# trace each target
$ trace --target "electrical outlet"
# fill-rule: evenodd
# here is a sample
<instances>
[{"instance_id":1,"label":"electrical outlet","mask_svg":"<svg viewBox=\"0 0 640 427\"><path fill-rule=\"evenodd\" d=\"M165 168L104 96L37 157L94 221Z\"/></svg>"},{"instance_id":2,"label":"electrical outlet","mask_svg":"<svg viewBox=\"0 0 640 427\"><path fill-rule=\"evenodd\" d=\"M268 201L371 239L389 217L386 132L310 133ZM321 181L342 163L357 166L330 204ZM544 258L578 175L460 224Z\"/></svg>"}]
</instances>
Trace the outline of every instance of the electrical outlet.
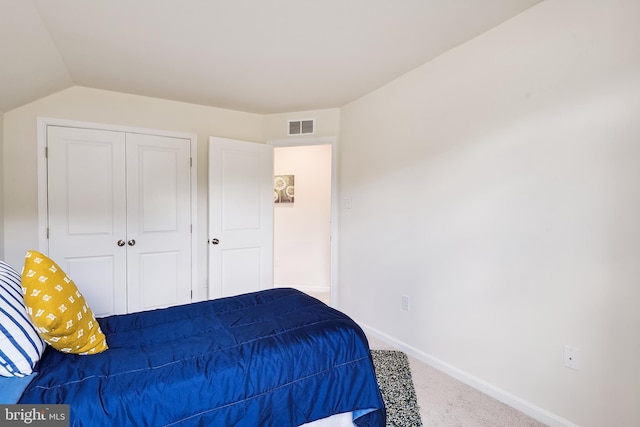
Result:
<instances>
[{"instance_id":1,"label":"electrical outlet","mask_svg":"<svg viewBox=\"0 0 640 427\"><path fill-rule=\"evenodd\" d=\"M564 366L576 370L580 370L580 350L574 347L565 344L564 349L564 355L563 360Z\"/></svg>"},{"instance_id":2,"label":"electrical outlet","mask_svg":"<svg viewBox=\"0 0 640 427\"><path fill-rule=\"evenodd\" d=\"M402 310L407 311L409 311L409 296L405 295L402 295L401 304L401 306Z\"/></svg>"}]
</instances>

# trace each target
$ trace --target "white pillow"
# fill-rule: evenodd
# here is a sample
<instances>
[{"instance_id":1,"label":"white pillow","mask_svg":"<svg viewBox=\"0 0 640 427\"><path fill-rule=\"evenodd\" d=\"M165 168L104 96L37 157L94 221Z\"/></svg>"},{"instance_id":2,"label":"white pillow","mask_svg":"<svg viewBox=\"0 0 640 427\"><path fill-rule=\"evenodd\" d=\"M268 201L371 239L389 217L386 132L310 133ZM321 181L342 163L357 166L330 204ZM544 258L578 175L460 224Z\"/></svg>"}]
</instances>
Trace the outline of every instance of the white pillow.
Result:
<instances>
[{"instance_id":1,"label":"white pillow","mask_svg":"<svg viewBox=\"0 0 640 427\"><path fill-rule=\"evenodd\" d=\"M23 377L32 373L35 365L40 358L45 348L45 344L28 317L26 310L22 292L20 275L9 265L0 260L0 375L7 377Z\"/></svg>"}]
</instances>

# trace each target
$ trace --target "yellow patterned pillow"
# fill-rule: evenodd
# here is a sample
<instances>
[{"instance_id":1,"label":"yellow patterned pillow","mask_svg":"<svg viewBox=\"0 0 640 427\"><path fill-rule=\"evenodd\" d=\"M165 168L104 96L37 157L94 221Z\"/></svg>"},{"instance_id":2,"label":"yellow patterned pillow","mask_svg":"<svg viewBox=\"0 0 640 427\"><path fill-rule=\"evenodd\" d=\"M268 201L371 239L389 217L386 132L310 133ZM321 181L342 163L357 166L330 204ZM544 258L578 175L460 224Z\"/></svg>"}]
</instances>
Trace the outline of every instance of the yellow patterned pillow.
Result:
<instances>
[{"instance_id":1,"label":"yellow patterned pillow","mask_svg":"<svg viewBox=\"0 0 640 427\"><path fill-rule=\"evenodd\" d=\"M22 284L25 303L29 316L42 338L48 343L61 352L79 354L89 354L100 353L108 348L106 340L93 313L74 283L57 264L46 256L36 251L27 251L22 277Z\"/></svg>"}]
</instances>

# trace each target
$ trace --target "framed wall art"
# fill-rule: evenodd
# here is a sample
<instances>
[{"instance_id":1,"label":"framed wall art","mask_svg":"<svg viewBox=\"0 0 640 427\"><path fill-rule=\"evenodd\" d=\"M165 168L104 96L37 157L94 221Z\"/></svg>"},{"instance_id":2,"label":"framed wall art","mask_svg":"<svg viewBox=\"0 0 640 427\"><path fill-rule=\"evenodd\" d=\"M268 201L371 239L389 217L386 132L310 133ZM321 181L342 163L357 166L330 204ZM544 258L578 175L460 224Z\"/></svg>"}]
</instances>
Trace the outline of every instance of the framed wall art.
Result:
<instances>
[{"instance_id":1,"label":"framed wall art","mask_svg":"<svg viewBox=\"0 0 640 427\"><path fill-rule=\"evenodd\" d=\"M274 178L274 203L294 203L294 175L276 175Z\"/></svg>"}]
</instances>

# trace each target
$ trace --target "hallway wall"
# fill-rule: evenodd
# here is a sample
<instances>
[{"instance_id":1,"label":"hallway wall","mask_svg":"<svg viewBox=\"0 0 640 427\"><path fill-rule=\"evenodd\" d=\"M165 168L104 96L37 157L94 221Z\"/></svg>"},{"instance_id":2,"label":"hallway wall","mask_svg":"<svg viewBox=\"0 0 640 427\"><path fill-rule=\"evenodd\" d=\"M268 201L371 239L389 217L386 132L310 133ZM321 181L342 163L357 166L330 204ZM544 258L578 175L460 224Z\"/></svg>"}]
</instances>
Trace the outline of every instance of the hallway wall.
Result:
<instances>
[{"instance_id":1,"label":"hallway wall","mask_svg":"<svg viewBox=\"0 0 640 427\"><path fill-rule=\"evenodd\" d=\"M330 277L331 165L331 145L315 145L295 147L276 147L274 153L274 175L295 175L295 192L294 203L276 203L274 210L274 286L288 286L311 292L328 291L330 287Z\"/></svg>"}]
</instances>

